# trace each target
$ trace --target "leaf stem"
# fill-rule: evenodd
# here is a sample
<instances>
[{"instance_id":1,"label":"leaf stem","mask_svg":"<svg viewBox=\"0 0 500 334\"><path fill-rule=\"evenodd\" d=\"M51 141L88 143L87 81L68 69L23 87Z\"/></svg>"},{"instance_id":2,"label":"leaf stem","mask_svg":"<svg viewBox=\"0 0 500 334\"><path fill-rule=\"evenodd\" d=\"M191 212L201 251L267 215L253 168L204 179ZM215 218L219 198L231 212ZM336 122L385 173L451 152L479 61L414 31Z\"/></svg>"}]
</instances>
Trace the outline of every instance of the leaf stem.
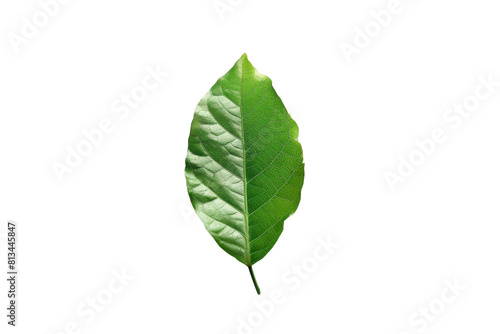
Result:
<instances>
[{"instance_id":1,"label":"leaf stem","mask_svg":"<svg viewBox=\"0 0 500 334\"><path fill-rule=\"evenodd\" d=\"M255 277L255 274L254 274L252 266L250 266L252 265L248 266L252 280L258 295L260 295L260 289L258 285L257 281Z\"/></svg>"}]
</instances>

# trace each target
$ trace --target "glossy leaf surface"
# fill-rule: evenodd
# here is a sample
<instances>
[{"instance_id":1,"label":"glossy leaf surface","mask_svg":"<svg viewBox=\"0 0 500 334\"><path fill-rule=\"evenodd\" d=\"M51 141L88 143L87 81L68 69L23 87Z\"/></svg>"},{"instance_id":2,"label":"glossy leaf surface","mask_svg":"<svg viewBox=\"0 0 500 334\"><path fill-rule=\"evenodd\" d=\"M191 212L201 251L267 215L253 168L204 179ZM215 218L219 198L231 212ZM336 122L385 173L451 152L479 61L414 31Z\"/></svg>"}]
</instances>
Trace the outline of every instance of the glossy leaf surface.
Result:
<instances>
[{"instance_id":1,"label":"glossy leaf surface","mask_svg":"<svg viewBox=\"0 0 500 334\"><path fill-rule=\"evenodd\" d=\"M284 221L298 208L304 177L304 169L302 149L298 139L298 126L291 118L268 77L257 72L244 54L228 72L218 80L196 107L189 138L185 172L190 199L195 210L209 232L221 248L248 267L258 293L259 289L253 274L252 266L264 257L273 247L283 230Z\"/></svg>"}]
</instances>

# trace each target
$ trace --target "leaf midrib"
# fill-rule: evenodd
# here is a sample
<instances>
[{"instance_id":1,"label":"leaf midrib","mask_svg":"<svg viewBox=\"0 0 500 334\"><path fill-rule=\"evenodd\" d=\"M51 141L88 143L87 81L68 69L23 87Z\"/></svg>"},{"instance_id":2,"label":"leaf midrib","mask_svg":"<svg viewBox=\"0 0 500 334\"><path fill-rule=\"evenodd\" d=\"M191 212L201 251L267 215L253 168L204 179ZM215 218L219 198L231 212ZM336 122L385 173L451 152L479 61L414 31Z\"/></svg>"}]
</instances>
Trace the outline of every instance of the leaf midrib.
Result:
<instances>
[{"instance_id":1,"label":"leaf midrib","mask_svg":"<svg viewBox=\"0 0 500 334\"><path fill-rule=\"evenodd\" d=\"M251 260L249 228L249 221L247 194L247 186L246 163L246 155L245 140L243 118L243 101L244 91L243 87L245 70L244 72L245 61L242 59L241 70L241 78L240 85L241 89L240 98L240 109L241 113L240 118L241 122L240 125L242 137L243 163L243 173L244 195L244 212L246 241L246 252L245 257L247 261L247 264L250 268L252 265Z\"/></svg>"}]
</instances>

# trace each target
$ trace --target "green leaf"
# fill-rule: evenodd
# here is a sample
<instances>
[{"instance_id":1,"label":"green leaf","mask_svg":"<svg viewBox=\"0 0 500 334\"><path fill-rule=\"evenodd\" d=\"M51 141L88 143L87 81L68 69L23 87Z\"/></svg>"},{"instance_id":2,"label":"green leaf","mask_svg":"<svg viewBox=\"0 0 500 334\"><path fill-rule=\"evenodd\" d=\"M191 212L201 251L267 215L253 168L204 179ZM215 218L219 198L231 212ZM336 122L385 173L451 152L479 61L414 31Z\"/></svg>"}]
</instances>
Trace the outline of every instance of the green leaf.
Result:
<instances>
[{"instance_id":1,"label":"green leaf","mask_svg":"<svg viewBox=\"0 0 500 334\"><path fill-rule=\"evenodd\" d=\"M248 267L257 292L261 294L251 266L262 259L273 247L283 230L284 221L295 212L299 204L304 175L302 147L298 141L298 127L289 114L273 87L271 79L257 72L244 54L228 72L221 77L197 105L190 132L185 172L190 199L195 210L209 232L221 248Z\"/></svg>"}]
</instances>

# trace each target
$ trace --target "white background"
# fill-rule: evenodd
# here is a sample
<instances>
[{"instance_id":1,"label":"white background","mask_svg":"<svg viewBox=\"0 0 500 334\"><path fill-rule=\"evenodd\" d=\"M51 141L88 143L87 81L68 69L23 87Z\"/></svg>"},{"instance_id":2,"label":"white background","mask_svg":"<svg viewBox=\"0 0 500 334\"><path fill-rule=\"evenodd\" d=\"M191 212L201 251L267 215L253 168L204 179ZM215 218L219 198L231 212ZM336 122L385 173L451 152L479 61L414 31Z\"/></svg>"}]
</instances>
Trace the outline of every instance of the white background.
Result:
<instances>
[{"instance_id":1,"label":"white background","mask_svg":"<svg viewBox=\"0 0 500 334\"><path fill-rule=\"evenodd\" d=\"M75 321L82 333L237 333L239 318L246 320L256 309L254 301L267 301L273 289L283 291L286 299L250 333L418 333L422 327L409 324L411 315L439 299L446 280L457 280L467 288L424 330L429 333L498 333L500 307L499 230L500 171L500 87L456 130L442 120L446 110L474 93L481 75L500 81L499 4L490 0L458 1L401 0L401 10L349 63L340 48L342 42L353 44L357 27L362 29L373 19L369 12L387 9L389 1L297 1L242 0L220 18L211 0L171 1L75 0L60 6L58 13L16 52L7 34L21 34L24 16L30 20L41 8L36 0L1 1L0 86L0 223L4 234L8 218L19 222L19 320L16 330L6 325L7 282L0 283L1 333L62 333L67 325ZM227 71L244 51L258 71L269 76L299 128L307 172L299 211L285 222L285 230L273 250L254 268L263 293L257 297L246 268L219 248L209 235L190 207L183 172L189 128L196 104L215 81ZM408 157L416 147L414 141L429 138L436 126L445 130L449 138L392 192L383 174L398 169L398 156ZM67 146L74 147L85 138L81 131L95 129L103 118L112 118L116 128L60 183L52 167L54 161L64 163ZM148 66L170 72L168 78L122 121L110 106L120 95L141 84ZM292 265L302 265L318 245L316 238L329 236L341 246L294 290L283 278ZM75 310L89 298L97 296L123 267L134 279L89 323ZM0 240L2 269L6 261L5 240Z\"/></svg>"}]
</instances>

